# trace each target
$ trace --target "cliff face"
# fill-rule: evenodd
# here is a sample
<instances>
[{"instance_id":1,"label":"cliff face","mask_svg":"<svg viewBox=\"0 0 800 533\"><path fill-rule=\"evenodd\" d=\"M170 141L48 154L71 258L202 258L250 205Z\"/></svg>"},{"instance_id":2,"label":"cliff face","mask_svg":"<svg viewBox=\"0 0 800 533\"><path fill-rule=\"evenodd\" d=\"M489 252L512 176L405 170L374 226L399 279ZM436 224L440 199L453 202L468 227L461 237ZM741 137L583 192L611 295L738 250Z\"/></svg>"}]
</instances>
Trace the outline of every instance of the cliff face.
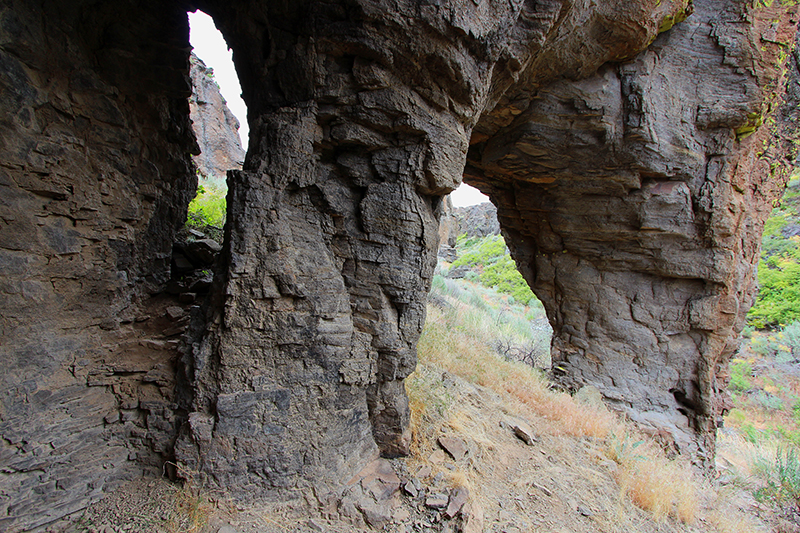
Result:
<instances>
[{"instance_id":1,"label":"cliff face","mask_svg":"<svg viewBox=\"0 0 800 533\"><path fill-rule=\"evenodd\" d=\"M796 134L794 123L798 95L794 49L795 8L753 8L742 3L694 2L694 13L679 25L660 35L648 49L625 63L608 63L580 81L560 80L549 84L532 99L512 89L505 97L518 102L519 114L498 128L488 115L475 129L464 180L493 197L507 243L526 278L545 306L554 329L553 359L566 373L562 380L573 388L589 382L599 387L607 400L681 451L694 455L701 462L713 465L715 429L727 404L727 364L756 291L752 274L758 258L762 225L781 189L795 153L788 144Z\"/></svg>"},{"instance_id":2,"label":"cliff face","mask_svg":"<svg viewBox=\"0 0 800 533\"><path fill-rule=\"evenodd\" d=\"M456 208L454 210L454 216L457 221L457 230L458 234L465 233L471 237L485 237L491 235L496 235L500 233L500 226L497 217L497 210L495 206L487 201L473 206Z\"/></svg>"},{"instance_id":3,"label":"cliff face","mask_svg":"<svg viewBox=\"0 0 800 533\"><path fill-rule=\"evenodd\" d=\"M0 4L0 222L0 359L5 367L0 382L0 528L5 531L27 530L79 509L120 480L147 472L160 474L181 422L175 385L176 336L166 340L164 332L175 325L152 294L161 290L170 277L170 258L175 233L181 226L197 181L190 156L198 151L190 127L186 13L162 3L105 4L11 1Z\"/></svg>"},{"instance_id":4,"label":"cliff face","mask_svg":"<svg viewBox=\"0 0 800 533\"><path fill-rule=\"evenodd\" d=\"M763 220L782 187L796 105L795 7L738 1L686 1L571 2L552 0L501 4L454 0L436 3L315 2L201 1L181 6L211 13L232 48L252 121L250 147L242 170L232 172L223 256L208 303L192 311L193 331L180 345L175 340L186 317L165 303L171 245L195 186L189 113L188 25L182 8L148 0L104 8L90 2L3 2L0 8L0 209L0 321L4 372L0 435L0 525L23 530L79 508L114 481L174 459L239 497L275 496L312 483L323 501L371 457L406 453L408 408L402 381L412 370L435 258L443 196L464 179L492 197L507 242L527 280L547 308L567 384L595 383L610 400L701 461L711 461L715 419L724 402L725 368L753 292L753 272Z\"/></svg>"},{"instance_id":5,"label":"cliff face","mask_svg":"<svg viewBox=\"0 0 800 533\"><path fill-rule=\"evenodd\" d=\"M192 86L192 95L189 100L190 116L194 133L202 152L193 158L198 171L205 176L213 176L224 179L228 170L241 169L245 155L239 136L239 122L228 107L213 76L213 71L206 66L193 52L190 56L190 74Z\"/></svg>"}]
</instances>

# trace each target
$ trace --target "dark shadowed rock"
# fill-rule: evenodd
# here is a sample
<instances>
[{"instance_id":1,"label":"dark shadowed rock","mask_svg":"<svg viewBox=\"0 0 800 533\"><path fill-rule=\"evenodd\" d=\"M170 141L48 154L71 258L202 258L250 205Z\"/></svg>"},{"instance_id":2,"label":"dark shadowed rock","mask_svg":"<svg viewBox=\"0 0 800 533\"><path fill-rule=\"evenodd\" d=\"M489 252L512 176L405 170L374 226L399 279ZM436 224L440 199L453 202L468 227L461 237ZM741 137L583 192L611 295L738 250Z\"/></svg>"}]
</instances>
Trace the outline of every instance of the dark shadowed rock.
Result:
<instances>
[{"instance_id":1,"label":"dark shadowed rock","mask_svg":"<svg viewBox=\"0 0 800 533\"><path fill-rule=\"evenodd\" d=\"M497 124L504 107L483 116L474 131L464 180L492 197L507 244L522 273L545 306L555 333L551 351L563 385L575 391L587 383L596 386L609 404L646 427L669 434L676 447L708 466L713 465L714 437L718 420L726 407L727 365L755 293L754 267L757 262L762 226L797 154L788 147L795 136L798 92L795 59L779 50L795 41L796 7L755 9L745 2L694 2L691 16L659 36L648 49L626 63L608 63L582 79L553 81L532 100L522 86L505 94L510 101L522 101L518 113ZM750 19L749 35L771 35L750 40L736 24ZM719 66L741 61L751 64L747 72Z\"/></svg>"},{"instance_id":2,"label":"dark shadowed rock","mask_svg":"<svg viewBox=\"0 0 800 533\"><path fill-rule=\"evenodd\" d=\"M190 472L235 498L278 498L301 491L342 499L342 512L381 525L392 516L378 489L341 485L374 459L407 454L409 410L403 381L413 369L440 237L441 199L464 179L492 197L505 240L526 279L543 302L554 329L553 353L567 388L593 383L608 402L642 424L668 431L679 448L712 465L716 419L724 407L727 363L755 290L753 275L761 230L794 156L789 126L798 119L796 56L785 53L795 38L797 7L780 2L655 0L496 2L285 2L201 0L178 3L144 0L120 3L4 0L0 13L0 354L6 366L1 385L0 530L26 531L78 510L126 478L143 473ZM191 155L199 153L189 121L190 65L186 11L198 7L212 15L232 49L251 121L251 144L243 168L229 173L228 221L215 276L173 272L172 247L197 183ZM208 301L180 319L164 316L180 294L210 291ZM483 527L477 505L466 529Z\"/></svg>"}]
</instances>

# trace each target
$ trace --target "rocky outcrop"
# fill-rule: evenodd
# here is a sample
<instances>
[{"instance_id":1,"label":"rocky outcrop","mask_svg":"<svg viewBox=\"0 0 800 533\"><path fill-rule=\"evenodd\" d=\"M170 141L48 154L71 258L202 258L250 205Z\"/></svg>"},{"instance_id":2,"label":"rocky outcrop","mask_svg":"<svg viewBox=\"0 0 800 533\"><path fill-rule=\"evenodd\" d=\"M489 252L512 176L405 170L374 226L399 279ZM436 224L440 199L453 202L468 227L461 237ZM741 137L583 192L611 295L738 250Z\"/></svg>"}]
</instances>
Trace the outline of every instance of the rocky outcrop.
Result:
<instances>
[{"instance_id":1,"label":"rocky outcrop","mask_svg":"<svg viewBox=\"0 0 800 533\"><path fill-rule=\"evenodd\" d=\"M178 317L167 315L168 304L156 295L170 279L170 260L175 232L181 227L197 180L190 156L198 151L190 127L186 13L167 2L111 4L8 1L0 3L0 268L0 357L4 366L0 386L0 531L25 531L80 509L122 480L145 472L160 475L182 421L176 384Z\"/></svg>"},{"instance_id":2,"label":"rocky outcrop","mask_svg":"<svg viewBox=\"0 0 800 533\"><path fill-rule=\"evenodd\" d=\"M448 195L444 204L444 208L439 219L439 239L440 245L437 257L449 262L455 261L458 255L455 248L458 237L463 234L469 237L484 237L501 233L496 209L490 202L464 207L453 208ZM460 270L457 274L464 275Z\"/></svg>"},{"instance_id":3,"label":"rocky outcrop","mask_svg":"<svg viewBox=\"0 0 800 533\"><path fill-rule=\"evenodd\" d=\"M753 274L759 251L761 227L783 185L797 151L788 148L794 129L798 94L793 50L796 8L753 6L744 3L694 2L694 13L679 25L661 34L647 50L626 63L607 63L585 79L552 81L531 100L526 90L507 92L506 99L522 103L499 129L493 119L497 110L483 119L474 133L464 180L493 197L508 246L527 280L544 304L554 329L553 358L568 386L596 385L607 400L684 452L709 465L713 462L715 429L726 406L727 365L755 293ZM789 88L784 105L779 97Z\"/></svg>"},{"instance_id":4,"label":"rocky outcrop","mask_svg":"<svg viewBox=\"0 0 800 533\"><path fill-rule=\"evenodd\" d=\"M210 177L225 178L228 170L241 169L245 155L239 136L239 122L229 109L213 76L213 70L207 67L193 52L190 56L190 74L192 86L192 94L189 100L190 116L194 133L201 150L193 159L199 173L204 176Z\"/></svg>"},{"instance_id":5,"label":"rocky outcrop","mask_svg":"<svg viewBox=\"0 0 800 533\"><path fill-rule=\"evenodd\" d=\"M555 331L554 350L569 384L591 383L630 415L663 431L682 449L710 462L716 416L724 404L725 365L751 298L761 224L782 185L790 143L782 126L794 119L797 71L792 53L797 8L776 3L698 0L693 11L686 0L485 2L299 2L201 0L176 4L144 0L105 6L94 1L4 2L0 8L0 189L0 323L4 372L0 435L0 523L5 530L27 529L79 508L117 480L147 469L160 471L167 457L239 498L278 497L312 486L321 502L337 496L337 487L378 455L395 456L408 450L408 407L402 381L413 368L436 251L443 196L464 179L491 196L514 258L547 310ZM173 241L195 187L189 112L188 7L210 13L232 47L251 121L250 147L242 170L231 172L226 238L207 305L183 314L166 301ZM192 332L180 349L175 339L191 316Z\"/></svg>"},{"instance_id":6,"label":"rocky outcrop","mask_svg":"<svg viewBox=\"0 0 800 533\"><path fill-rule=\"evenodd\" d=\"M455 208L454 215L458 223L459 233L463 233L471 237L484 237L492 235L498 235L500 232L500 226L497 216L497 210L494 205L488 202L466 207Z\"/></svg>"}]
</instances>

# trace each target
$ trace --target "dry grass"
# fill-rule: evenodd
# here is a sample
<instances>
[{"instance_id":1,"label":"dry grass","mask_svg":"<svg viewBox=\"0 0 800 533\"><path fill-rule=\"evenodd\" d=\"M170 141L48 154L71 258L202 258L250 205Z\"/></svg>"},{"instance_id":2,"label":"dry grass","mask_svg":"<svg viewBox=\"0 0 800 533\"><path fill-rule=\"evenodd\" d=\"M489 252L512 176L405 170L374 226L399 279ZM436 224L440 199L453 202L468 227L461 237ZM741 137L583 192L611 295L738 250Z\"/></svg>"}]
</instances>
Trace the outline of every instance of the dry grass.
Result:
<instances>
[{"instance_id":1,"label":"dry grass","mask_svg":"<svg viewBox=\"0 0 800 533\"><path fill-rule=\"evenodd\" d=\"M168 525L168 531L178 533L198 533L204 530L209 521L210 517L216 512L215 506L208 500L207 495L198 489L189 487L184 487L176 493L175 502L175 511L170 517Z\"/></svg>"},{"instance_id":2,"label":"dry grass","mask_svg":"<svg viewBox=\"0 0 800 533\"><path fill-rule=\"evenodd\" d=\"M171 533L199 533L204 531L210 519L217 511L217 506L210 500L209 495L198 481L195 473L179 467L180 476L185 480L182 487L174 492L174 509L169 515L167 531Z\"/></svg>"},{"instance_id":3,"label":"dry grass","mask_svg":"<svg viewBox=\"0 0 800 533\"><path fill-rule=\"evenodd\" d=\"M690 471L681 469L678 465L656 456L635 466L620 469L618 476L621 494L643 509L650 511L658 521L670 515L685 523L690 523L694 521L697 514L699 505L697 492Z\"/></svg>"},{"instance_id":4,"label":"dry grass","mask_svg":"<svg viewBox=\"0 0 800 533\"><path fill-rule=\"evenodd\" d=\"M435 392L430 381L437 368L450 372L466 380L496 392L509 403L508 410L515 410L514 404L520 404L545 420L550 434L599 439L605 441L609 450L614 450L616 435L623 435L626 440L637 438L641 444L627 457L612 452L608 455L618 463L617 478L621 497L652 513L658 520L671 516L685 523L694 521L698 511L698 490L689 467L665 458L658 447L640 437L612 413L603 408L578 404L570 395L550 390L547 381L539 371L526 365L499 357L491 348L492 327L483 321L479 327L472 328L468 325L476 322L475 311L458 302L444 310L429 305L426 328L419 342L420 370L408 381L412 407L412 426L417 436L416 448L421 451L421 441L430 442L430 436L441 432L445 426L473 436L488 448L492 445L472 418L461 411L451 412L452 399ZM425 426L432 421L431 408L439 410L435 427Z\"/></svg>"}]
</instances>

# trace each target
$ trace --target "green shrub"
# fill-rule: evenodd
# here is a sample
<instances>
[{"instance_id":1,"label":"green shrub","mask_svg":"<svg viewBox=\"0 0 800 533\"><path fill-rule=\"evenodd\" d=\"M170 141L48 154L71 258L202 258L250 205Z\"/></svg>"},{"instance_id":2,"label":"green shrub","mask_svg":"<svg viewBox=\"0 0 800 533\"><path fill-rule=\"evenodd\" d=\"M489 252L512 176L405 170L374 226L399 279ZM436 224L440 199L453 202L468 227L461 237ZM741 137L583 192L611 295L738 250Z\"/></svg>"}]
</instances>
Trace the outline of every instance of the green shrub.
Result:
<instances>
[{"instance_id":1,"label":"green shrub","mask_svg":"<svg viewBox=\"0 0 800 533\"><path fill-rule=\"evenodd\" d=\"M745 440L751 443L756 444L762 439L762 435L761 431L755 428L751 423L747 422L742 425L741 429L744 434L743 436Z\"/></svg>"},{"instance_id":2,"label":"green shrub","mask_svg":"<svg viewBox=\"0 0 800 533\"><path fill-rule=\"evenodd\" d=\"M190 203L188 209L187 226L203 230L208 227L219 229L223 228L226 216L226 202L227 188L224 180L200 176L196 197Z\"/></svg>"},{"instance_id":3,"label":"green shrub","mask_svg":"<svg viewBox=\"0 0 800 533\"><path fill-rule=\"evenodd\" d=\"M759 390L754 397L755 401L759 403L763 408L769 411L777 411L783 409L783 402L780 398L769 393L763 390Z\"/></svg>"},{"instance_id":4,"label":"green shrub","mask_svg":"<svg viewBox=\"0 0 800 533\"><path fill-rule=\"evenodd\" d=\"M739 359L734 359L730 365L730 371L731 375L730 384L730 388L735 391L747 391L752 388L752 384L749 379L752 375L752 365L747 361Z\"/></svg>"},{"instance_id":5,"label":"green shrub","mask_svg":"<svg viewBox=\"0 0 800 533\"><path fill-rule=\"evenodd\" d=\"M800 320L800 263L791 255L772 256L766 260L760 259L758 268L759 294L756 304L748 312L748 321L757 328L786 324Z\"/></svg>"},{"instance_id":6,"label":"green shrub","mask_svg":"<svg viewBox=\"0 0 800 533\"><path fill-rule=\"evenodd\" d=\"M800 217L798 197L800 197L800 181L796 176L791 179L782 203L774 209L770 218L766 221L762 238L762 251L758 266L759 295L755 304L748 313L748 322L759 329L784 325L800 320L800 239L793 237L787 238L783 236L783 231L786 226L800 223Z\"/></svg>"},{"instance_id":7,"label":"green shrub","mask_svg":"<svg viewBox=\"0 0 800 533\"><path fill-rule=\"evenodd\" d=\"M459 257L452 263L451 268L456 268L463 265L471 266L486 265L495 261L508 253L505 243L502 237L498 235L496 236L490 236L483 239L469 238L471 239L463 239L460 244L457 240L457 248L459 251Z\"/></svg>"},{"instance_id":8,"label":"green shrub","mask_svg":"<svg viewBox=\"0 0 800 533\"><path fill-rule=\"evenodd\" d=\"M747 415L743 410L736 408L732 408L729 412L727 416L730 421L734 424L740 426L746 423Z\"/></svg>"},{"instance_id":9,"label":"green shrub","mask_svg":"<svg viewBox=\"0 0 800 533\"><path fill-rule=\"evenodd\" d=\"M510 295L513 299L512 303L518 302L524 305L539 304L526 282L517 269L515 264L509 253L502 236L497 235L483 238L472 237L468 239L464 233L457 241L458 259L451 264L451 269L463 266L473 267L478 272L470 271L465 274L465 278L471 281L477 281L487 287L494 287L499 292Z\"/></svg>"},{"instance_id":10,"label":"green shrub","mask_svg":"<svg viewBox=\"0 0 800 533\"><path fill-rule=\"evenodd\" d=\"M786 428L782 426L779 426L775 428L782 438L788 442L795 447L800 446L800 430L794 430Z\"/></svg>"},{"instance_id":11,"label":"green shrub","mask_svg":"<svg viewBox=\"0 0 800 533\"><path fill-rule=\"evenodd\" d=\"M499 292L509 294L514 298L514 300L527 305L534 296L527 283L516 268L516 265L510 255L504 255L484 269L479 278L482 284L491 287L495 287Z\"/></svg>"},{"instance_id":12,"label":"green shrub","mask_svg":"<svg viewBox=\"0 0 800 533\"><path fill-rule=\"evenodd\" d=\"M773 333L754 333L751 337L750 347L753 351L765 357L773 358L777 363L787 363L800 359L800 322L794 322Z\"/></svg>"},{"instance_id":13,"label":"green shrub","mask_svg":"<svg viewBox=\"0 0 800 533\"><path fill-rule=\"evenodd\" d=\"M550 367L550 356L549 352L552 330L542 310L515 304L510 304L502 299L496 289L458 279L448 279L436 274L433 279L431 293L434 300L444 304L438 306L443 317L452 322L451 327L474 338L482 337L484 346L501 355L533 365L544 367Z\"/></svg>"},{"instance_id":14,"label":"green shrub","mask_svg":"<svg viewBox=\"0 0 800 533\"><path fill-rule=\"evenodd\" d=\"M771 503L777 505L794 509L800 508L800 461L794 447L785 448L778 448L773 459L760 458L756 462L756 472L763 484L753 494L758 501Z\"/></svg>"}]
</instances>

